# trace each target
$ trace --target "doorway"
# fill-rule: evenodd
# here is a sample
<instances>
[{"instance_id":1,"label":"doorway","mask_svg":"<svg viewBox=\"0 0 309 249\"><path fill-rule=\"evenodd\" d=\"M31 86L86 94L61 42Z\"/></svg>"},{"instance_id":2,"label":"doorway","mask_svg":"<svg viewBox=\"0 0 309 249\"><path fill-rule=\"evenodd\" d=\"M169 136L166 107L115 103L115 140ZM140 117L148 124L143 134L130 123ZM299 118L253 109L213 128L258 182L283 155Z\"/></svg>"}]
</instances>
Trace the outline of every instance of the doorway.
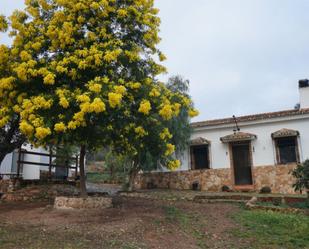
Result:
<instances>
[{"instance_id":1,"label":"doorway","mask_svg":"<svg viewBox=\"0 0 309 249\"><path fill-rule=\"evenodd\" d=\"M241 143L232 143L231 146L232 154L232 158L234 177L234 181L236 186L239 185L251 185L253 184L252 175L252 165L251 148L250 150L251 145L250 142L243 142Z\"/></svg>"}]
</instances>

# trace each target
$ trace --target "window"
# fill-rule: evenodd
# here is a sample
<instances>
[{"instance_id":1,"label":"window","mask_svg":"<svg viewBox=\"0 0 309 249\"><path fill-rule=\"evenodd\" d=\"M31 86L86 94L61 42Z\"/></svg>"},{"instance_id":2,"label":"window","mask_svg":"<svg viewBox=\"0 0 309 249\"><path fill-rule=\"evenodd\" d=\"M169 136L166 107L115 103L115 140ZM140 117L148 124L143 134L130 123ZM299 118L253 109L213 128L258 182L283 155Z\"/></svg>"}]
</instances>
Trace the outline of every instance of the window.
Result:
<instances>
[{"instance_id":1,"label":"window","mask_svg":"<svg viewBox=\"0 0 309 249\"><path fill-rule=\"evenodd\" d=\"M191 169L193 170L208 169L210 168L209 151L209 146L207 145L196 145L190 147L191 161Z\"/></svg>"},{"instance_id":2,"label":"window","mask_svg":"<svg viewBox=\"0 0 309 249\"><path fill-rule=\"evenodd\" d=\"M299 162L299 156L298 147L297 138L295 135L294 137L290 137L276 138L275 140L277 156L277 160L278 164L283 164Z\"/></svg>"}]
</instances>

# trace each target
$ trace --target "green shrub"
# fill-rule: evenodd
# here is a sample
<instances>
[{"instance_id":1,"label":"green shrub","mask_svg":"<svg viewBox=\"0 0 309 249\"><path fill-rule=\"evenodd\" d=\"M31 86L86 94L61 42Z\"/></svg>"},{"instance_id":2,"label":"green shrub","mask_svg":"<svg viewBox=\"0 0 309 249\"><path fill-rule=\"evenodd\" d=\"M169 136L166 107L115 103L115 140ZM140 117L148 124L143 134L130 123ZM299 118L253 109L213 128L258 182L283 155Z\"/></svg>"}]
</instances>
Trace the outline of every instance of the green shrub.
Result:
<instances>
[{"instance_id":1,"label":"green shrub","mask_svg":"<svg viewBox=\"0 0 309 249\"><path fill-rule=\"evenodd\" d=\"M296 178L296 182L293 184L294 190L302 192L303 190L307 191L307 195L309 200L309 160L306 160L304 163L300 164L292 171L292 175Z\"/></svg>"}]
</instances>

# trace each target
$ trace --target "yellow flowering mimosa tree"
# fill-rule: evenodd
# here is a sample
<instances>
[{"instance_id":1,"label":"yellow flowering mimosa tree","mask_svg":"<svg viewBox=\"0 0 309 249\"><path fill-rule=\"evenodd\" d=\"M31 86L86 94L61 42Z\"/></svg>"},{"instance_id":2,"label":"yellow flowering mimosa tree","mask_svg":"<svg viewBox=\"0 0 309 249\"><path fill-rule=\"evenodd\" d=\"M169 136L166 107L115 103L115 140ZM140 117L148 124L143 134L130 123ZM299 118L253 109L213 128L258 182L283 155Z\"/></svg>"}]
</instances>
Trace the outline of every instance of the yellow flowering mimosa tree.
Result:
<instances>
[{"instance_id":1,"label":"yellow flowering mimosa tree","mask_svg":"<svg viewBox=\"0 0 309 249\"><path fill-rule=\"evenodd\" d=\"M181 106L187 106L189 111L192 105L188 98L171 92L155 79L157 75L164 72L165 68L156 62L157 58L162 61L165 57L156 47L160 40L158 34L160 21L157 16L158 10L153 7L153 0L25 0L25 11L16 11L7 19L1 16L0 23L1 30L8 29L13 41L11 46L1 46L0 69L6 65L7 70L2 70L0 76L1 113L0 124L4 125L15 114L20 116L19 128L29 141L38 146L64 143L81 145L80 157L81 195L86 196L84 165L85 151L99 146L112 144L114 149L124 154L132 155L132 161L137 164L141 148L149 145L144 141L153 136L157 136L156 140L151 139L151 143L160 157L166 158L166 167L175 168L180 164L171 158L175 146L169 142L169 134L160 139L160 133L168 133L164 130L165 122L178 115Z\"/></svg>"}]
</instances>

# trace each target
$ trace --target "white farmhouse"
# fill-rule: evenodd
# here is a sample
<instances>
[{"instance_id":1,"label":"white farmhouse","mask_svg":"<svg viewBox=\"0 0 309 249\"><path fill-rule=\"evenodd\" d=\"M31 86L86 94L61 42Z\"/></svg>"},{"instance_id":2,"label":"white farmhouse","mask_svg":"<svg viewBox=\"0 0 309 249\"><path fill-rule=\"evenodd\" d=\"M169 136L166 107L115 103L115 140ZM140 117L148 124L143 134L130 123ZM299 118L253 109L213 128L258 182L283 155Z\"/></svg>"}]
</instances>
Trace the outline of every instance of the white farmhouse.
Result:
<instances>
[{"instance_id":1,"label":"white farmhouse","mask_svg":"<svg viewBox=\"0 0 309 249\"><path fill-rule=\"evenodd\" d=\"M63 180L69 177L77 176L77 172L78 162L77 164L78 157L73 157L69 159L76 161L75 164L70 163L69 165L55 165L56 155L51 155L49 151L41 147L35 148L29 144L22 146L21 150L17 149L11 153L6 156L2 162L0 166L0 180L5 179L20 178L24 180L39 180L43 178L50 177L57 180Z\"/></svg>"},{"instance_id":2,"label":"white farmhouse","mask_svg":"<svg viewBox=\"0 0 309 249\"><path fill-rule=\"evenodd\" d=\"M154 172L141 175L137 182L137 187L144 188L153 186L160 188L185 189L198 188L209 191L221 191L223 186L236 190L259 191L262 187L267 186L271 188L273 192L284 193L294 193L292 186L294 180L290 172L297 164L309 158L309 80L300 80L299 84L300 98L300 108L296 109L238 117L228 118L192 123L193 131L190 147L183 156L181 168L175 172Z\"/></svg>"}]
</instances>

